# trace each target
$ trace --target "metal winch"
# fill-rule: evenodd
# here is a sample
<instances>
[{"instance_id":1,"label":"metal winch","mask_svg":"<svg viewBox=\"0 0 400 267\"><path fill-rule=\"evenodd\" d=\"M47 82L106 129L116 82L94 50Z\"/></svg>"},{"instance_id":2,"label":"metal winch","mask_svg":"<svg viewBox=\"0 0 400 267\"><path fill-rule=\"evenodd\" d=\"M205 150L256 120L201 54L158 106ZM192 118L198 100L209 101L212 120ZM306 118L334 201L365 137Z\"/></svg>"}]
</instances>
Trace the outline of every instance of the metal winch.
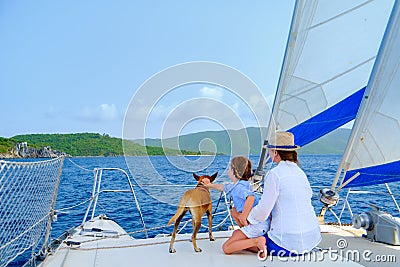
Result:
<instances>
[{"instance_id":1,"label":"metal winch","mask_svg":"<svg viewBox=\"0 0 400 267\"><path fill-rule=\"evenodd\" d=\"M329 189L325 189L327 188L319 190L321 194L320 199L320 201L328 207L330 207L334 206L338 203L339 197L338 193L335 192Z\"/></svg>"},{"instance_id":2,"label":"metal winch","mask_svg":"<svg viewBox=\"0 0 400 267\"><path fill-rule=\"evenodd\" d=\"M370 211L364 212L358 215L353 216L352 220L354 228L358 229L363 228L367 231L366 237L372 241L380 242L392 245L400 245L400 219L396 218L389 214L381 211L377 206L371 205L372 209Z\"/></svg>"}]
</instances>

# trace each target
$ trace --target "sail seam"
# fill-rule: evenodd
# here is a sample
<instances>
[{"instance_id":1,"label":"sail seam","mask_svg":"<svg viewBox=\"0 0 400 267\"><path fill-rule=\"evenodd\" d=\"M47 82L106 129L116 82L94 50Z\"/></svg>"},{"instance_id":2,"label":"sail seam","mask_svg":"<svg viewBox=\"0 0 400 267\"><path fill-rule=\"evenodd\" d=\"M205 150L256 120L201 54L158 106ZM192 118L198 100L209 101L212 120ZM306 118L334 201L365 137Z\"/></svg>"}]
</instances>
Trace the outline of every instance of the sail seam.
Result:
<instances>
[{"instance_id":1,"label":"sail seam","mask_svg":"<svg viewBox=\"0 0 400 267\"><path fill-rule=\"evenodd\" d=\"M289 100L293 98L301 98L300 95L306 93L315 89L318 87L322 87L322 86L327 84L332 81L346 74L375 59L377 57L375 56L372 57L364 61L350 69L335 76L319 84L302 78L294 75L291 76L314 84L316 85L308 89L300 92L296 94L286 94L289 96L282 100L282 103ZM323 92L323 88L321 88L322 90Z\"/></svg>"},{"instance_id":2,"label":"sail seam","mask_svg":"<svg viewBox=\"0 0 400 267\"><path fill-rule=\"evenodd\" d=\"M342 16L346 15L346 14L358 9L374 1L375 0L369 0L364 3L354 7L333 17L329 18L331 19L326 20L314 25L307 29L311 29L316 28L320 26L338 18Z\"/></svg>"}]
</instances>

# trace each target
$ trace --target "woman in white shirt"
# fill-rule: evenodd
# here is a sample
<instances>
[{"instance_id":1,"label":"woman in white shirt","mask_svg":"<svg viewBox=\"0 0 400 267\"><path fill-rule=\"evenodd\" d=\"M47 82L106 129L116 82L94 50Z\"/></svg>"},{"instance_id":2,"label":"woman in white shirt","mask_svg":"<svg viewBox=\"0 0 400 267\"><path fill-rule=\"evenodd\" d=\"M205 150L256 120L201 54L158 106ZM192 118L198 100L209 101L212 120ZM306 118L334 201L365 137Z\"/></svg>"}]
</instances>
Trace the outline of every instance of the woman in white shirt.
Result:
<instances>
[{"instance_id":1,"label":"woman in white shirt","mask_svg":"<svg viewBox=\"0 0 400 267\"><path fill-rule=\"evenodd\" d=\"M250 224L253 224L264 221L271 214L272 219L270 229L265 236L267 250L269 255L274 255L285 256L302 254L310 251L321 242L320 230L317 218L313 207L311 203L312 191L306 175L298 166L297 153L298 146L294 145L294 137L292 133L286 132L277 132L274 139L270 141L268 147L271 160L277 164L265 177L263 194L257 206L252 209L247 219Z\"/></svg>"}]
</instances>

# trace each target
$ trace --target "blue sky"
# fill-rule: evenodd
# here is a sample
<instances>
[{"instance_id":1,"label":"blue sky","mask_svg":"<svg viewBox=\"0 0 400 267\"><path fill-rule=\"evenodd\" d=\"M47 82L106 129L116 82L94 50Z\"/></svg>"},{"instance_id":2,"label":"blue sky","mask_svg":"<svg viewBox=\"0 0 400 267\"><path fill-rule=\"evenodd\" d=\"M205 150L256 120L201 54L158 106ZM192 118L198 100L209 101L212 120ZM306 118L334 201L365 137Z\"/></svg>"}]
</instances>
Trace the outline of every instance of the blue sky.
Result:
<instances>
[{"instance_id":1,"label":"blue sky","mask_svg":"<svg viewBox=\"0 0 400 267\"><path fill-rule=\"evenodd\" d=\"M0 111L2 119L0 136L11 137L18 134L35 133L61 133L92 132L105 133L121 138L125 113L136 92L146 80L165 69L178 64L195 61L209 61L229 66L241 72L255 83L270 103L273 98L279 75L295 0L275 1L83 1L24 1L2 0L0 4L0 76L1 100ZM181 102L194 97L209 97L223 99L224 104L240 110L239 116L246 118L246 110L237 98L225 90L212 85L203 84L195 86L184 86L174 93L163 96L154 107L154 113L168 114ZM222 127L212 120L200 119L197 124L191 122L181 126L182 133L218 129ZM147 137L160 137L159 124L153 123L146 133ZM244 126L253 126L252 121L244 119ZM166 116L159 116L161 124Z\"/></svg>"}]
</instances>

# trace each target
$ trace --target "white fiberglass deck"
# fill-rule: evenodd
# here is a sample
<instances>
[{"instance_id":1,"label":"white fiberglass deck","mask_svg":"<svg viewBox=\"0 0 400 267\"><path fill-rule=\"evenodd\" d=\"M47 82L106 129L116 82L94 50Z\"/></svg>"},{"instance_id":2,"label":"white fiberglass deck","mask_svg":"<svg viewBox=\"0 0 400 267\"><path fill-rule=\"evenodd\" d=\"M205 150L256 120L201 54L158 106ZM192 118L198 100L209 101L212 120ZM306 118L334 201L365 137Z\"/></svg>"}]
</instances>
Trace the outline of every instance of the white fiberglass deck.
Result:
<instances>
[{"instance_id":1,"label":"white fiberglass deck","mask_svg":"<svg viewBox=\"0 0 400 267\"><path fill-rule=\"evenodd\" d=\"M178 235L175 244L176 253L172 254L168 252L170 237L158 237L146 239L134 239L125 234L124 230L111 220L104 220L96 218L93 222L86 222L85 227L88 231L83 232L79 227L66 241L80 242L80 245L67 246L65 241L52 256L51 254L40 266L168 266L241 266L284 266L288 265L303 266L329 266L333 265L342 266L377 266L375 255L395 255L394 260L400 260L400 248L377 243L373 243L360 237L360 231L351 231L350 227L340 229L334 226L322 226L323 240L320 246L331 250L320 251L306 257L281 258L277 257L269 257L264 263L258 260L256 254L249 252L243 252L225 256L221 248L223 244L231 235L231 231L224 231L214 232L215 241L209 242L207 233L199 233L198 238L198 245L204 251L200 253L194 252L192 244L189 240L191 234L184 234ZM367 249L371 250L373 254L369 255L372 261L366 261L362 254L359 259L350 250L357 249L362 252ZM338 242L341 238L346 241L346 248L338 249ZM387 262L385 266L397 266L392 257L391 262ZM382 267L382 261L378 264ZM89 230L94 228L94 231Z\"/></svg>"}]
</instances>

